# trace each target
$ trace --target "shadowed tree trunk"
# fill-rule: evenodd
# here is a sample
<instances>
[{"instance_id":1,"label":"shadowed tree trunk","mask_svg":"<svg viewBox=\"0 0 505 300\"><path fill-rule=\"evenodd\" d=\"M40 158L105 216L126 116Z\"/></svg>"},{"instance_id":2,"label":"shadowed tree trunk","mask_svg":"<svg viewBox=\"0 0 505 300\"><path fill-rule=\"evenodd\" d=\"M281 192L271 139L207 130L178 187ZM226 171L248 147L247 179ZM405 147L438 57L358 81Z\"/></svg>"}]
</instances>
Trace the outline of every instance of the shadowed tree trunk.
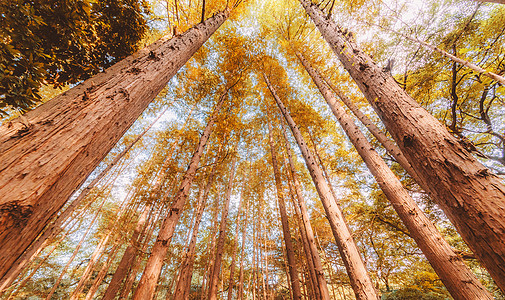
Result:
<instances>
[{"instance_id":1,"label":"shadowed tree trunk","mask_svg":"<svg viewBox=\"0 0 505 300\"><path fill-rule=\"evenodd\" d=\"M362 300L378 299L378 297L368 273L351 234L342 212L331 192L327 182L326 182L321 170L307 146L297 126L294 122L289 113L266 76L264 75L265 81L272 95L283 115L289 125L294 136L302 153L317 191L322 202L340 253L346 267L350 280L352 286L357 299Z\"/></svg>"},{"instance_id":2,"label":"shadowed tree trunk","mask_svg":"<svg viewBox=\"0 0 505 300\"><path fill-rule=\"evenodd\" d=\"M70 195L76 190L172 77L229 16L229 10L219 13L182 34L169 40L163 39L121 61L108 69L4 126L0 127L0 276L3 277L13 264L66 202Z\"/></svg>"},{"instance_id":3,"label":"shadowed tree trunk","mask_svg":"<svg viewBox=\"0 0 505 300\"><path fill-rule=\"evenodd\" d=\"M351 38L346 37L341 29L331 20L327 20L319 8L308 0L299 0L332 49L380 117L407 159L419 175L421 187L432 195L432 199L438 203L465 241L485 267L500 288L505 291L505 186L498 177L493 174L473 157L444 126L424 109L401 88L390 75L382 71L367 54L363 52Z\"/></svg>"},{"instance_id":4,"label":"shadowed tree trunk","mask_svg":"<svg viewBox=\"0 0 505 300\"><path fill-rule=\"evenodd\" d=\"M289 271L289 276L294 299L301 299L301 293L299 280L294 251L290 231L283 192L279 169L275 152L272 131L272 125L270 120L268 120L268 127L269 143L272 160L272 165L274 173L275 184L277 193L278 203L281 219L284 242L286 249L287 262Z\"/></svg>"},{"instance_id":5,"label":"shadowed tree trunk","mask_svg":"<svg viewBox=\"0 0 505 300\"><path fill-rule=\"evenodd\" d=\"M337 100L321 77L304 58L300 57L300 60L314 82L357 151L377 181L383 191L416 242L448 290L455 299L494 299L491 295L482 285L464 263L462 259L456 255L450 246L436 228L403 187L401 183L378 154L352 119L339 104Z\"/></svg>"}]
</instances>

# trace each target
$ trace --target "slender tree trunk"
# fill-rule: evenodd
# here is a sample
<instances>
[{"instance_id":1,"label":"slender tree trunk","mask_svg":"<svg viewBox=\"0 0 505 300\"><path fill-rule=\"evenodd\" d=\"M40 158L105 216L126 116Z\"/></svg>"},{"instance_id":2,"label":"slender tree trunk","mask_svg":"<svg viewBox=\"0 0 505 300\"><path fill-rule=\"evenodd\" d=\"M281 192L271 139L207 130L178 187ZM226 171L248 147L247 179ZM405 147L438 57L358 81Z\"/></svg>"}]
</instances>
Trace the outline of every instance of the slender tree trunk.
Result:
<instances>
[{"instance_id":1,"label":"slender tree trunk","mask_svg":"<svg viewBox=\"0 0 505 300\"><path fill-rule=\"evenodd\" d=\"M335 93L342 101L369 131L380 143L386 150L402 167L416 182L420 179L417 174L405 157L398 146L386 136L386 134L381 131L356 105L329 80L321 76L322 78Z\"/></svg>"},{"instance_id":2,"label":"slender tree trunk","mask_svg":"<svg viewBox=\"0 0 505 300\"><path fill-rule=\"evenodd\" d=\"M109 253L109 257L108 258L104 263L93 283L90 288L86 294L85 300L89 300L93 299L94 296L98 290L98 289L102 283L112 262L116 256L118 251L120 247L120 243L116 243L112 248Z\"/></svg>"},{"instance_id":3,"label":"slender tree trunk","mask_svg":"<svg viewBox=\"0 0 505 300\"><path fill-rule=\"evenodd\" d=\"M421 179L419 183L424 190L430 192L474 253L487 269L500 288L505 291L505 186L500 179L481 164L449 133L447 129L398 86L392 77L381 70L352 40L346 39L341 30L333 21L325 19L321 11L308 0L300 0L321 33L381 118L402 151Z\"/></svg>"},{"instance_id":4,"label":"slender tree trunk","mask_svg":"<svg viewBox=\"0 0 505 300\"><path fill-rule=\"evenodd\" d=\"M181 300L188 299L191 285L191 281L193 270L193 266L195 258L195 250L198 233L203 214L214 179L216 171L218 160L220 156L222 147L222 143L221 142L215 160L205 186L200 189L203 190L199 196L198 205L198 210L196 214L191 240L187 252L187 257L180 269L180 277L176 287L174 300Z\"/></svg>"},{"instance_id":5,"label":"slender tree trunk","mask_svg":"<svg viewBox=\"0 0 505 300\"><path fill-rule=\"evenodd\" d=\"M341 210L332 194L328 185L325 180L321 170L307 146L297 126L294 122L289 113L266 76L263 76L272 95L290 127L293 134L304 157L306 164L322 202L341 256L344 262L354 291L357 299L362 300L378 299L378 297L368 273L347 225Z\"/></svg>"},{"instance_id":6,"label":"slender tree trunk","mask_svg":"<svg viewBox=\"0 0 505 300\"><path fill-rule=\"evenodd\" d=\"M76 288L69 299L72 300L79 299L82 291L85 285L89 279L97 263L101 257L105 249L108 245L108 242L111 236L112 232L111 232L105 236L96 248L92 254L86 268L81 276Z\"/></svg>"},{"instance_id":7,"label":"slender tree trunk","mask_svg":"<svg viewBox=\"0 0 505 300\"><path fill-rule=\"evenodd\" d=\"M69 260L67 262L63 269L52 288L51 289L45 299L47 300L51 299L52 296L56 290L62 278L73 261L77 255L87 235L91 229L100 213L102 208L106 201L105 202L105 198L100 205L98 209L85 232L82 236L73 253ZM110 233L106 236L108 240Z\"/></svg>"},{"instance_id":8,"label":"slender tree trunk","mask_svg":"<svg viewBox=\"0 0 505 300\"><path fill-rule=\"evenodd\" d=\"M229 209L234 178L235 177L236 165L238 159L238 155L235 155L233 159L231 170L229 177L228 185L226 195L226 199L223 208L220 224L219 234L218 241L216 247L216 251L214 263L213 268L209 282L209 287L208 300L217 300L218 282L221 266L225 240L227 227L227 220Z\"/></svg>"},{"instance_id":9,"label":"slender tree trunk","mask_svg":"<svg viewBox=\"0 0 505 300\"><path fill-rule=\"evenodd\" d=\"M381 188L416 242L448 290L455 299L494 299L491 295L468 268L460 257L456 255L450 246L436 228L403 187L401 183L374 149L352 119L339 104L337 100L323 80L306 60L300 57L303 65L311 77L362 159L376 179Z\"/></svg>"},{"instance_id":10,"label":"slender tree trunk","mask_svg":"<svg viewBox=\"0 0 505 300\"><path fill-rule=\"evenodd\" d=\"M249 201L247 201L245 212L245 219L242 230L242 235L241 240L242 238L241 247L240 269L239 274L239 281L237 297L238 300L242 300L243 298L244 286L243 288L244 282L244 270L245 248L246 234L248 222L249 205Z\"/></svg>"},{"instance_id":11,"label":"slender tree trunk","mask_svg":"<svg viewBox=\"0 0 505 300\"><path fill-rule=\"evenodd\" d=\"M202 135L197 148L189 164L186 172L181 182L180 187L175 197L171 208L162 224L156 241L152 250L143 274L133 299L138 300L152 299L155 290L156 284L159 278L164 259L168 250L171 239L177 223L184 207L193 179L195 175L202 155L221 107L231 86L221 95Z\"/></svg>"},{"instance_id":12,"label":"slender tree trunk","mask_svg":"<svg viewBox=\"0 0 505 300\"><path fill-rule=\"evenodd\" d=\"M180 68L220 26L229 17L229 10L217 14L181 35L169 40L163 39L127 58L32 111L0 128L0 276L4 276L18 258L30 245L72 194L82 183L142 112Z\"/></svg>"},{"instance_id":13,"label":"slender tree trunk","mask_svg":"<svg viewBox=\"0 0 505 300\"><path fill-rule=\"evenodd\" d=\"M230 268L230 274L228 286L227 300L232 300L234 285L235 279L234 281L235 267L237 253L239 229L241 224L242 216L242 211L243 193L242 193L239 204L237 214L237 219L235 231L234 240L232 247L232 258Z\"/></svg>"},{"instance_id":14,"label":"slender tree trunk","mask_svg":"<svg viewBox=\"0 0 505 300\"><path fill-rule=\"evenodd\" d=\"M287 262L289 269L289 274L291 287L293 294L293 299L301 299L301 293L299 280L294 251L290 231L283 193L282 184L276 156L274 146L271 121L268 119L269 138L269 142L273 168L279 208L281 219L284 242L286 249Z\"/></svg>"},{"instance_id":15,"label":"slender tree trunk","mask_svg":"<svg viewBox=\"0 0 505 300\"><path fill-rule=\"evenodd\" d=\"M120 287L122 282L126 276L129 269L135 257L140 245L140 241L139 238L144 230L147 218L149 214L153 212L151 205L146 205L143 211L138 220L131 239L131 244L127 248L124 253L122 258L114 274L103 297L104 300L106 299L110 300L114 299Z\"/></svg>"},{"instance_id":16,"label":"slender tree trunk","mask_svg":"<svg viewBox=\"0 0 505 300\"><path fill-rule=\"evenodd\" d=\"M296 197L298 201L298 206L303 224L304 231L306 235L316 276L319 293L322 299L326 300L330 299L329 293L323 270L321 261L315 240L313 230L311 225L307 208L302 194L300 182L295 167L292 156L292 151L289 142L288 136L283 123L281 122L282 129L285 141L285 145L288 158L289 168L295 192Z\"/></svg>"}]
</instances>

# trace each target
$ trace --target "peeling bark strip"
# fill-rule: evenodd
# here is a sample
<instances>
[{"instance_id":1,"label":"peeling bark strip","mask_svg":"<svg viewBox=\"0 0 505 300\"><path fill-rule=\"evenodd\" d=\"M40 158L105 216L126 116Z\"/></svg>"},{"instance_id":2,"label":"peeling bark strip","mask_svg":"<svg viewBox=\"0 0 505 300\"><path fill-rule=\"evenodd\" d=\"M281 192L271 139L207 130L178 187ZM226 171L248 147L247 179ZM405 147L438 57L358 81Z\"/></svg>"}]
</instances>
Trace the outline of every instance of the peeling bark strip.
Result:
<instances>
[{"instance_id":1,"label":"peeling bark strip","mask_svg":"<svg viewBox=\"0 0 505 300\"><path fill-rule=\"evenodd\" d=\"M453 250L433 224L406 191L401 183L368 141L354 121L345 111L324 81L306 60L300 56L300 60L314 82L351 142L375 178L380 187L417 244L452 296L457 300L463 300L472 299L477 300L494 299L491 295L468 268L460 257L455 254Z\"/></svg>"},{"instance_id":2,"label":"peeling bark strip","mask_svg":"<svg viewBox=\"0 0 505 300\"><path fill-rule=\"evenodd\" d=\"M181 35L168 40L162 39L100 73L23 116L28 122L22 122L19 118L0 128L0 277L7 272L20 254L26 249L52 217L65 203L70 195L75 191L159 92L184 64L229 16L229 11L219 13ZM153 55L158 59L152 60Z\"/></svg>"},{"instance_id":3,"label":"peeling bark strip","mask_svg":"<svg viewBox=\"0 0 505 300\"><path fill-rule=\"evenodd\" d=\"M293 244L291 238L289 223L287 215L284 197L282 189L281 175L280 174L275 151L272 130L272 125L270 120L268 120L268 132L270 151L271 151L272 163L274 174L275 183L279 209L280 214L284 241L285 243L290 282L293 295L293 299L301 300L302 298L296 262Z\"/></svg>"},{"instance_id":4,"label":"peeling bark strip","mask_svg":"<svg viewBox=\"0 0 505 300\"><path fill-rule=\"evenodd\" d=\"M378 297L360 254L349 229L342 212L331 192L321 170L304 140L297 126L266 76L262 75L272 95L289 126L297 142L324 208L337 245L342 259L344 263L354 292L358 300L365 300L378 299Z\"/></svg>"},{"instance_id":5,"label":"peeling bark strip","mask_svg":"<svg viewBox=\"0 0 505 300\"><path fill-rule=\"evenodd\" d=\"M398 86L392 77L382 71L369 56L359 49L355 42L346 39L341 30L334 22L325 18L320 9L308 0L299 0L345 68L348 71L377 113L409 162L419 175L421 188L432 194L432 198L439 204L465 241L485 267L501 289L505 292L505 186L498 177L492 174L467 151L460 144L447 130L447 129Z\"/></svg>"}]
</instances>

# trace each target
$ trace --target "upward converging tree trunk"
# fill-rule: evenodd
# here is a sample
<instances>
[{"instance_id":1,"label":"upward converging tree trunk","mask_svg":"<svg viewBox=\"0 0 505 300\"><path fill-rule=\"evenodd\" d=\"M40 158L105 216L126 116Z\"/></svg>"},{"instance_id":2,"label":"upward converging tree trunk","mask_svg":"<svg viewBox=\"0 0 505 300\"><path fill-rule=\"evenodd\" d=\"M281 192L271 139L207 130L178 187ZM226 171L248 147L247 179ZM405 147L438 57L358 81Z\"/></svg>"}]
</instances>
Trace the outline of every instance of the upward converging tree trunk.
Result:
<instances>
[{"instance_id":1,"label":"upward converging tree trunk","mask_svg":"<svg viewBox=\"0 0 505 300\"><path fill-rule=\"evenodd\" d=\"M282 129L284 137L290 174L293 182L294 190L298 204L303 225L303 234L305 234L310 254L310 261L313 265L317 287L313 287L318 290L317 296L319 294L322 300L329 300L330 298L326 280L325 279L321 261L317 248L312 227L306 205L302 195L300 184L293 160L291 147L290 147L287 133L285 129L284 123L281 122Z\"/></svg>"},{"instance_id":2,"label":"upward converging tree trunk","mask_svg":"<svg viewBox=\"0 0 505 300\"><path fill-rule=\"evenodd\" d=\"M219 27L229 17L229 10L217 14L184 33L169 40L163 39L127 58L108 69L19 118L0 128L0 277L11 268L13 263L30 244L54 215L65 203L70 195L75 191L148 105L182 66Z\"/></svg>"},{"instance_id":3,"label":"upward converging tree trunk","mask_svg":"<svg viewBox=\"0 0 505 300\"><path fill-rule=\"evenodd\" d=\"M431 193L466 242L486 268L501 289L505 291L505 186L500 179L481 164L448 132L446 128L401 89L390 75L382 71L369 56L364 53L351 38L346 37L343 32L332 20L328 20L317 6L308 0L299 0L321 33L378 114L409 162L419 175L421 188Z\"/></svg>"},{"instance_id":4,"label":"upward converging tree trunk","mask_svg":"<svg viewBox=\"0 0 505 300\"><path fill-rule=\"evenodd\" d=\"M291 238L290 230L287 216L285 203L279 169L275 152L272 131L271 120L268 121L269 137L269 143L272 159L272 165L274 173L274 176L277 193L278 203L281 219L283 235L286 249L286 253L289 272L289 276L293 295L293 299L301 299L301 293L297 267L295 259L294 250Z\"/></svg>"},{"instance_id":5,"label":"upward converging tree trunk","mask_svg":"<svg viewBox=\"0 0 505 300\"><path fill-rule=\"evenodd\" d=\"M321 170L318 166L311 152L308 148L297 126L266 76L264 74L264 79L271 93L288 124L289 125L301 151L320 198L322 202L340 253L346 267L350 280L353 289L357 299L361 300L378 299L378 297L368 273L347 225L342 212L331 192L329 187L325 180Z\"/></svg>"},{"instance_id":6,"label":"upward converging tree trunk","mask_svg":"<svg viewBox=\"0 0 505 300\"><path fill-rule=\"evenodd\" d=\"M188 298L190 289L195 253L196 243L200 224L210 191L213 183L219 157L220 157L222 147L222 143L220 143L219 148L205 186L203 194L201 190L198 201L198 210L195 217L195 222L190 243L188 247L186 259L180 268L180 275L176 287L174 298L174 300L183 300Z\"/></svg>"},{"instance_id":7,"label":"upward converging tree trunk","mask_svg":"<svg viewBox=\"0 0 505 300\"><path fill-rule=\"evenodd\" d=\"M339 104L336 98L320 76L304 58L300 56L300 60L330 107L332 111L357 151L362 158L382 189L421 250L437 273L448 290L455 299L494 299L491 295L482 285L464 263L462 259L457 256L432 223L403 187L401 183L374 149L352 119Z\"/></svg>"},{"instance_id":8,"label":"upward converging tree trunk","mask_svg":"<svg viewBox=\"0 0 505 300\"><path fill-rule=\"evenodd\" d=\"M178 191L174 198L173 203L169 211L160 228L157 239L154 245L137 289L134 295L134 299L151 299L154 295L156 284L159 278L164 259L168 250L173 233L176 225L182 212L185 203L202 155L212 131L220 110L229 91L233 87L229 87L222 94L218 100L199 142L182 180Z\"/></svg>"},{"instance_id":9,"label":"upward converging tree trunk","mask_svg":"<svg viewBox=\"0 0 505 300\"><path fill-rule=\"evenodd\" d=\"M219 233L217 241L216 248L214 263L209 281L209 287L208 300L217 300L218 285L219 273L220 273L225 240L227 227L227 221L231 196L235 174L236 165L238 158L238 154L235 154L232 162L231 171L229 176L227 189L225 197L225 202L223 208L220 222Z\"/></svg>"}]
</instances>

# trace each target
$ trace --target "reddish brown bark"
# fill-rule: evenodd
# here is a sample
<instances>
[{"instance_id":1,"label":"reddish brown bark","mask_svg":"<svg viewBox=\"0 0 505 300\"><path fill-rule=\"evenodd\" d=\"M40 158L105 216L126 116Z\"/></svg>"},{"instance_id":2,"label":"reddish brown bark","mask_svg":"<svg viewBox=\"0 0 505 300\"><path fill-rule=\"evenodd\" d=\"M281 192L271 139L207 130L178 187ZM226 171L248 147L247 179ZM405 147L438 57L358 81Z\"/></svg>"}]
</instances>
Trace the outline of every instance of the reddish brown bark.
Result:
<instances>
[{"instance_id":1,"label":"reddish brown bark","mask_svg":"<svg viewBox=\"0 0 505 300\"><path fill-rule=\"evenodd\" d=\"M444 126L424 109L402 89L398 85L392 77L381 70L366 53L362 51L352 39L346 38L341 29L331 20L327 20L318 7L307 0L300 0L321 33L378 114L407 159L420 177L419 185L431 194L433 200L439 204L465 241L485 267L500 288L505 291L505 186L498 177L493 174L473 157Z\"/></svg>"},{"instance_id":2,"label":"reddish brown bark","mask_svg":"<svg viewBox=\"0 0 505 300\"><path fill-rule=\"evenodd\" d=\"M315 279L314 288L318 290L317 294L321 299L328 300L330 299L327 283L325 279L322 264L316 244L313 231L305 201L302 195L300 184L293 160L292 156L292 152L286 130L283 123L281 123L284 137L286 150L287 154L290 173L293 184L294 190L298 205L295 205L295 209L300 211L299 215L301 216L303 227L301 231L303 232L302 237L305 236L309 252L307 256L310 256L309 265L312 264Z\"/></svg>"},{"instance_id":3,"label":"reddish brown bark","mask_svg":"<svg viewBox=\"0 0 505 300\"><path fill-rule=\"evenodd\" d=\"M182 180L178 191L174 198L173 203L167 215L160 228L157 239L154 245L139 284L135 293L133 299L138 300L151 299L154 294L157 282L159 278L164 259L168 250L175 228L184 207L189 191L208 140L210 137L215 121L231 86L221 95L210 117L206 127L201 137L196 150L193 155Z\"/></svg>"},{"instance_id":4,"label":"reddish brown bark","mask_svg":"<svg viewBox=\"0 0 505 300\"><path fill-rule=\"evenodd\" d=\"M411 236L416 242L448 290L455 299L494 299L491 295L468 268L460 257L456 255L450 246L436 228L403 187L401 183L378 154L352 119L339 104L337 100L321 77L304 58L300 57L300 60L319 90L357 151L377 181L380 187L409 231Z\"/></svg>"},{"instance_id":5,"label":"reddish brown bark","mask_svg":"<svg viewBox=\"0 0 505 300\"><path fill-rule=\"evenodd\" d=\"M322 202L340 253L345 265L352 286L357 299L361 300L378 299L378 297L368 273L347 225L342 212L331 192L327 182L326 182L321 170L304 140L297 126L266 76L263 76L272 95L288 124L295 138L302 153L317 191Z\"/></svg>"},{"instance_id":6,"label":"reddish brown bark","mask_svg":"<svg viewBox=\"0 0 505 300\"><path fill-rule=\"evenodd\" d=\"M216 250L213 268L209 281L209 285L208 300L217 300L218 284L219 275L221 268L222 259L224 248L225 238L227 227L227 219L229 210L229 206L231 198L232 189L235 175L236 164L238 159L238 155L235 155L233 159L231 170L229 177L228 185L221 217L218 240L216 246Z\"/></svg>"},{"instance_id":7,"label":"reddish brown bark","mask_svg":"<svg viewBox=\"0 0 505 300\"><path fill-rule=\"evenodd\" d=\"M221 153L222 143L221 143L216 157L210 173L207 180L205 187L201 187L200 194L198 198L198 209L195 218L191 240L186 253L186 258L181 265L179 279L177 283L174 296L174 300L181 300L188 299L191 283L195 254L196 244L199 228L211 188L214 181L214 177L216 172L217 162Z\"/></svg>"},{"instance_id":8,"label":"reddish brown bark","mask_svg":"<svg viewBox=\"0 0 505 300\"><path fill-rule=\"evenodd\" d=\"M274 146L271 121L268 121L269 137L269 143L272 160L272 165L274 173L275 184L277 193L277 200L281 218L282 228L289 272L289 276L293 295L293 299L301 299L301 292L298 274L293 245L291 237L290 231L283 193L282 184Z\"/></svg>"},{"instance_id":9,"label":"reddish brown bark","mask_svg":"<svg viewBox=\"0 0 505 300\"><path fill-rule=\"evenodd\" d=\"M54 222L47 226L42 235L34 241L27 251L26 251L13 263L13 267L0 279L0 291L10 285L24 268L43 248L47 240L57 235L60 231L62 225L74 211L78 207L80 206L87 195L100 181L129 151L152 127L163 115L170 107L169 105L159 116L132 141L118 154L114 158L79 194L73 202L58 216Z\"/></svg>"},{"instance_id":10,"label":"reddish brown bark","mask_svg":"<svg viewBox=\"0 0 505 300\"><path fill-rule=\"evenodd\" d=\"M12 266L13 262L22 254L72 194L82 183L142 112L180 68L228 17L229 12L225 11L217 14L184 33L169 40L163 39L125 59L106 70L19 118L0 128L0 277L4 275Z\"/></svg>"}]
</instances>

